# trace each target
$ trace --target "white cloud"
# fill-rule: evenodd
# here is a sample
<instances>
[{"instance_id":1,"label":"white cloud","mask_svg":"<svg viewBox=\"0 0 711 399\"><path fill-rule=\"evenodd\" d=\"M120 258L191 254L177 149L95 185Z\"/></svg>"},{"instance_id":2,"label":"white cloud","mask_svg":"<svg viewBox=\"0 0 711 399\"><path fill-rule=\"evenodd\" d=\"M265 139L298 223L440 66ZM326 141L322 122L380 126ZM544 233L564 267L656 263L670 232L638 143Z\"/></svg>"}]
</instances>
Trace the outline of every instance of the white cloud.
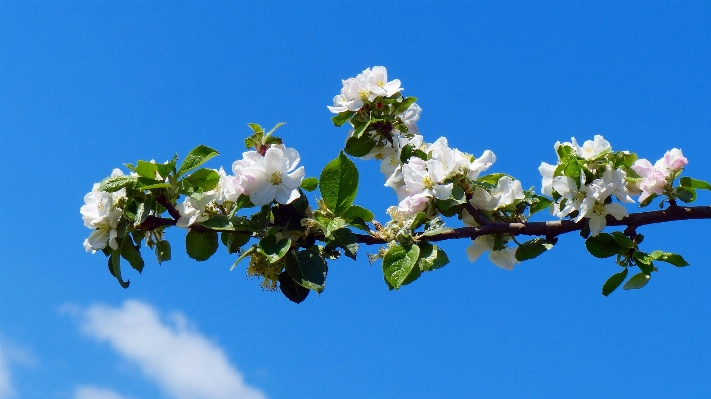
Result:
<instances>
[{"instance_id":1,"label":"white cloud","mask_svg":"<svg viewBox=\"0 0 711 399\"><path fill-rule=\"evenodd\" d=\"M11 364L17 364L27 366L35 366L38 362L34 355L28 350L23 348L16 344L10 339L4 337L0 339L0 399L8 399L15 398L17 394L12 382Z\"/></svg>"},{"instance_id":2,"label":"white cloud","mask_svg":"<svg viewBox=\"0 0 711 399\"><path fill-rule=\"evenodd\" d=\"M8 362L6 358L5 349L2 342L0 342L0 399L11 398L15 396L15 390L12 384L10 371Z\"/></svg>"},{"instance_id":3,"label":"white cloud","mask_svg":"<svg viewBox=\"0 0 711 399\"><path fill-rule=\"evenodd\" d=\"M102 342L107 342L122 356L138 365L146 377L156 382L163 391L175 399L266 399L265 395L259 390L246 384L242 375L229 361L221 348L190 327L186 317L179 313L170 314L170 323L162 321L157 311L147 304L134 300L127 300L119 309L97 304L80 311L82 332ZM111 396L98 397L102 399L115 398Z\"/></svg>"},{"instance_id":4,"label":"white cloud","mask_svg":"<svg viewBox=\"0 0 711 399\"><path fill-rule=\"evenodd\" d=\"M75 388L74 399L130 399L109 389L104 389L98 388L91 386L79 386Z\"/></svg>"}]
</instances>

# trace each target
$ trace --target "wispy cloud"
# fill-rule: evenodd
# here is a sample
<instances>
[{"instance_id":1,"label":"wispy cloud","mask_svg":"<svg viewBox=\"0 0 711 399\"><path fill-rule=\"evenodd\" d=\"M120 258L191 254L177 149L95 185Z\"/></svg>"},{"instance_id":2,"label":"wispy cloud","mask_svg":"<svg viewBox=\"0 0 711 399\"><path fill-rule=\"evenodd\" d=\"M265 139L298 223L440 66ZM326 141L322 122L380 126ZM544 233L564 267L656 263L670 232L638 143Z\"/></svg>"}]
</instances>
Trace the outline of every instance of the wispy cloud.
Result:
<instances>
[{"instance_id":1,"label":"wispy cloud","mask_svg":"<svg viewBox=\"0 0 711 399\"><path fill-rule=\"evenodd\" d=\"M0 399L11 398L15 396L15 390L12 384L10 370L8 362L5 354L6 350L4 342L0 341Z\"/></svg>"},{"instance_id":2,"label":"wispy cloud","mask_svg":"<svg viewBox=\"0 0 711 399\"><path fill-rule=\"evenodd\" d=\"M230 362L222 348L189 326L188 318L179 313L172 313L167 318L161 318L158 312L150 305L134 300L127 300L121 307L117 308L101 305L93 305L86 309L75 310L81 319L81 329L83 333L102 342L108 342L115 351L128 360L137 364L147 378L154 381L167 394L176 399L223 399L228 398L263 399L267 398L260 390L246 384L242 374ZM91 396L106 399L122 398L118 396ZM119 395L110 391L95 391L115 395ZM76 399L85 399L77 395Z\"/></svg>"},{"instance_id":3,"label":"wispy cloud","mask_svg":"<svg viewBox=\"0 0 711 399\"><path fill-rule=\"evenodd\" d=\"M79 386L75 388L74 399L131 399L121 395L116 392L109 389L104 389L91 386Z\"/></svg>"}]
</instances>

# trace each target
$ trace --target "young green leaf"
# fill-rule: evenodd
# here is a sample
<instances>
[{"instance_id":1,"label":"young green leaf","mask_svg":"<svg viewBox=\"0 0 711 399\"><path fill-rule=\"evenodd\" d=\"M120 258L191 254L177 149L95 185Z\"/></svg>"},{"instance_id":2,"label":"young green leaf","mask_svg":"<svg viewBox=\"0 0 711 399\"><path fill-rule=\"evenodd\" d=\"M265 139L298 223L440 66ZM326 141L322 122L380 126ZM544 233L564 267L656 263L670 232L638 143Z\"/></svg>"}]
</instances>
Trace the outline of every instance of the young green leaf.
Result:
<instances>
[{"instance_id":1,"label":"young green leaf","mask_svg":"<svg viewBox=\"0 0 711 399\"><path fill-rule=\"evenodd\" d=\"M356 261L356 256L359 245L357 236L349 229L344 227L337 229L331 233L331 238L329 241L329 245L342 248L345 255Z\"/></svg>"},{"instance_id":2,"label":"young green leaf","mask_svg":"<svg viewBox=\"0 0 711 399\"><path fill-rule=\"evenodd\" d=\"M529 209L530 215L532 215L538 212L546 209L549 208L553 201L546 197L537 195L534 197L539 200L538 201L531 205Z\"/></svg>"},{"instance_id":3,"label":"young green leaf","mask_svg":"<svg viewBox=\"0 0 711 399\"><path fill-rule=\"evenodd\" d=\"M633 275L624 285L623 288L624 290L637 289L644 287L649 281L651 277L643 272Z\"/></svg>"},{"instance_id":4,"label":"young green leaf","mask_svg":"<svg viewBox=\"0 0 711 399\"><path fill-rule=\"evenodd\" d=\"M590 237L586 240L586 247L593 256L600 258L605 258L613 256L619 253L622 249L613 236L606 233L600 233L598 236Z\"/></svg>"},{"instance_id":5,"label":"young green leaf","mask_svg":"<svg viewBox=\"0 0 711 399\"><path fill-rule=\"evenodd\" d=\"M218 172L214 170L206 168L201 168L190 174L189 176L185 177L185 180L189 182L192 186L201 188L204 191L208 191L212 190L216 187L220 180L220 176Z\"/></svg>"},{"instance_id":6,"label":"young green leaf","mask_svg":"<svg viewBox=\"0 0 711 399\"><path fill-rule=\"evenodd\" d=\"M325 261L320 255L317 248L313 247L313 249L298 251L289 251L285 257L286 270L293 280L301 286L315 291L321 293L325 287L326 277L328 268Z\"/></svg>"},{"instance_id":7,"label":"young green leaf","mask_svg":"<svg viewBox=\"0 0 711 399\"><path fill-rule=\"evenodd\" d=\"M193 170L197 168L206 162L213 157L219 154L217 151L209 147L203 145L199 145L189 152L183 161L178 170L178 175L182 175Z\"/></svg>"},{"instance_id":8,"label":"young green leaf","mask_svg":"<svg viewBox=\"0 0 711 399\"><path fill-rule=\"evenodd\" d=\"M711 190L711 184L705 181L691 178L689 177L681 177L680 180L680 185L684 187L699 189Z\"/></svg>"},{"instance_id":9,"label":"young green leaf","mask_svg":"<svg viewBox=\"0 0 711 399\"><path fill-rule=\"evenodd\" d=\"M366 155L376 146L371 134L365 134L359 137L355 137L355 136L348 138L344 149L346 153L354 157L361 157Z\"/></svg>"},{"instance_id":10,"label":"young green leaf","mask_svg":"<svg viewBox=\"0 0 711 399\"><path fill-rule=\"evenodd\" d=\"M336 215L340 215L350 207L356 196L358 185L358 170L353 162L341 152L338 157L327 164L322 171L320 178L320 192L327 207Z\"/></svg>"},{"instance_id":11,"label":"young green leaf","mask_svg":"<svg viewBox=\"0 0 711 399\"><path fill-rule=\"evenodd\" d=\"M171 259L171 247L169 242L165 240L161 240L156 243L155 252L157 260L160 265L163 261L167 261Z\"/></svg>"},{"instance_id":12,"label":"young green leaf","mask_svg":"<svg viewBox=\"0 0 711 399\"><path fill-rule=\"evenodd\" d=\"M298 304L304 301L309 294L310 290L296 283L292 277L285 271L280 274L278 279L279 283L279 287L284 296L294 303Z\"/></svg>"},{"instance_id":13,"label":"young green leaf","mask_svg":"<svg viewBox=\"0 0 711 399\"><path fill-rule=\"evenodd\" d=\"M383 258L383 271L386 279L395 289L399 289L405 282L416 267L416 264L420 254L420 248L416 245L409 245L405 246L397 245L388 250ZM418 267L416 272L420 272Z\"/></svg>"},{"instance_id":14,"label":"young green leaf","mask_svg":"<svg viewBox=\"0 0 711 399\"><path fill-rule=\"evenodd\" d=\"M141 273L144 267L144 262L140 253L138 249L134 245L130 237L126 236L122 241L120 245L121 256L128 261L131 266L140 273Z\"/></svg>"},{"instance_id":15,"label":"young green leaf","mask_svg":"<svg viewBox=\"0 0 711 399\"><path fill-rule=\"evenodd\" d=\"M690 265L682 256L677 254L671 253L665 253L660 251L656 251L650 254L653 258L657 260L666 262L671 264L677 267L682 267Z\"/></svg>"},{"instance_id":16,"label":"young green leaf","mask_svg":"<svg viewBox=\"0 0 711 399\"><path fill-rule=\"evenodd\" d=\"M420 252L416 267L423 272L435 270L445 266L450 262L445 252L440 248L430 243L419 243Z\"/></svg>"},{"instance_id":17,"label":"young green leaf","mask_svg":"<svg viewBox=\"0 0 711 399\"><path fill-rule=\"evenodd\" d=\"M351 222L357 218L361 218L365 222L369 222L373 220L374 214L369 210L360 206L356 205L351 205L348 209L341 214L341 215L346 221Z\"/></svg>"},{"instance_id":18,"label":"young green leaf","mask_svg":"<svg viewBox=\"0 0 711 399\"><path fill-rule=\"evenodd\" d=\"M291 241L289 238L285 238L278 241L274 235L268 235L258 242L257 251L264 255L270 263L275 263L285 256L291 245Z\"/></svg>"},{"instance_id":19,"label":"young green leaf","mask_svg":"<svg viewBox=\"0 0 711 399\"><path fill-rule=\"evenodd\" d=\"M611 233L611 234L618 245L622 248L631 249L635 247L635 243L628 237L623 233L618 231L615 231Z\"/></svg>"},{"instance_id":20,"label":"young green leaf","mask_svg":"<svg viewBox=\"0 0 711 399\"><path fill-rule=\"evenodd\" d=\"M341 126L349 120L354 113L353 111L344 111L331 118L333 122L336 127L340 127Z\"/></svg>"},{"instance_id":21,"label":"young green leaf","mask_svg":"<svg viewBox=\"0 0 711 399\"><path fill-rule=\"evenodd\" d=\"M216 231L200 231L193 229L186 235L186 251L189 257L198 261L204 261L210 258L216 251L218 247L218 236Z\"/></svg>"},{"instance_id":22,"label":"young green leaf","mask_svg":"<svg viewBox=\"0 0 711 399\"><path fill-rule=\"evenodd\" d=\"M318 179L315 177L311 177L303 179L300 187L304 190L310 192L315 191L318 186Z\"/></svg>"},{"instance_id":23,"label":"young green leaf","mask_svg":"<svg viewBox=\"0 0 711 399\"><path fill-rule=\"evenodd\" d=\"M226 247L229 254L237 253L241 248L244 245L249 241L252 236L250 233L236 233L225 231L221 232L221 240L224 246Z\"/></svg>"},{"instance_id":24,"label":"young green leaf","mask_svg":"<svg viewBox=\"0 0 711 399\"><path fill-rule=\"evenodd\" d=\"M611 276L604 284L602 288L602 293L604 296L608 296L619 287L626 278L628 274L628 270L626 267L624 270Z\"/></svg>"},{"instance_id":25,"label":"young green leaf","mask_svg":"<svg viewBox=\"0 0 711 399\"><path fill-rule=\"evenodd\" d=\"M108 268L110 272L117 280L121 286L125 289L129 287L130 281L128 280L124 282L121 276L120 263L120 250L119 249L115 250L111 250L111 254L108 259Z\"/></svg>"},{"instance_id":26,"label":"young green leaf","mask_svg":"<svg viewBox=\"0 0 711 399\"><path fill-rule=\"evenodd\" d=\"M106 192L115 192L120 190L126 187L132 187L136 183L138 176L111 176L113 177L108 177L102 180L99 185L98 190Z\"/></svg>"},{"instance_id":27,"label":"young green leaf","mask_svg":"<svg viewBox=\"0 0 711 399\"><path fill-rule=\"evenodd\" d=\"M554 244L544 238L535 238L519 245L519 246L516 250L515 256L518 261L523 261L535 258L544 252L551 249Z\"/></svg>"}]
</instances>

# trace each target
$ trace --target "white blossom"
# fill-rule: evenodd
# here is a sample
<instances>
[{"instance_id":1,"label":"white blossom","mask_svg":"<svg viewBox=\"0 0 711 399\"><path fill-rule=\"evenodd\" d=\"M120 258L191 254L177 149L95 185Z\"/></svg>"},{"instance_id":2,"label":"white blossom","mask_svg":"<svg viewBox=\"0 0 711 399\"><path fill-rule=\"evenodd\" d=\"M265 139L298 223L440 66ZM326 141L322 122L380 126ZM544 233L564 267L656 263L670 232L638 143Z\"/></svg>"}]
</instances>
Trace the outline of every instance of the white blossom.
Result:
<instances>
[{"instance_id":1,"label":"white blossom","mask_svg":"<svg viewBox=\"0 0 711 399\"><path fill-rule=\"evenodd\" d=\"M497 266L506 270L512 270L515 265L521 263L515 258L516 249L507 247L499 251L493 251L494 245L494 240L492 236L488 235L484 236L481 236L473 240L471 245L466 250L468 260L473 263L486 251L490 251L489 256L490 261Z\"/></svg>"},{"instance_id":2,"label":"white blossom","mask_svg":"<svg viewBox=\"0 0 711 399\"><path fill-rule=\"evenodd\" d=\"M263 206L275 200L281 204L288 204L300 196L299 188L305 173L303 166L295 169L300 161L300 157L297 151L291 148L276 145L271 147L266 151L265 155L252 165L247 173L250 177L248 189L251 202L256 206Z\"/></svg>"}]
</instances>

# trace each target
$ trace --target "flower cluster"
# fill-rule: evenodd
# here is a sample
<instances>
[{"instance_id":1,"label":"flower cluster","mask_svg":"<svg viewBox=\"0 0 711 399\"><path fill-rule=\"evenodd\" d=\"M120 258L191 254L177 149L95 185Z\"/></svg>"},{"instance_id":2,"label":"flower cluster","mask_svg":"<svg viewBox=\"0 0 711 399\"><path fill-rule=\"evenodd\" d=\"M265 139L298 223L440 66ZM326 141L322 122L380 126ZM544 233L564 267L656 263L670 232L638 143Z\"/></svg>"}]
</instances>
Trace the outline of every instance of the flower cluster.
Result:
<instances>
[{"instance_id":1,"label":"flower cluster","mask_svg":"<svg viewBox=\"0 0 711 399\"><path fill-rule=\"evenodd\" d=\"M653 164L646 159L639 159L632 165L632 169L642 178L636 184L641 193L638 201L643 202L655 194L659 195L663 194L664 190L670 190L673 181L680 171L687 165L688 161L683 155L681 150L675 148L666 152L664 156Z\"/></svg>"},{"instance_id":2,"label":"flower cluster","mask_svg":"<svg viewBox=\"0 0 711 399\"><path fill-rule=\"evenodd\" d=\"M382 66L376 66L371 69L368 68L354 78L350 78L342 81L343 87L340 94L336 95L333 100L335 106L328 106L329 110L334 113L340 113L346 111L356 111L362 108L365 102L372 101L379 97L389 97L403 90L400 86L400 80L396 79L388 82L386 68Z\"/></svg>"},{"instance_id":3,"label":"flower cluster","mask_svg":"<svg viewBox=\"0 0 711 399\"><path fill-rule=\"evenodd\" d=\"M111 249L118 250L117 235L117 228L123 211L122 206L126 196L126 190L124 189L111 193L99 191L99 183L95 183L91 191L85 195L84 200L85 204L79 209L85 226L93 230L83 244L86 251L92 251L92 253L103 249L108 245ZM119 169L113 169L111 176L122 176L123 172Z\"/></svg>"},{"instance_id":4,"label":"flower cluster","mask_svg":"<svg viewBox=\"0 0 711 399\"><path fill-rule=\"evenodd\" d=\"M181 216L177 223L177 227L187 227L193 224L206 220L212 215L220 213L218 207L226 202L235 203L240 195L248 195L253 205L260 207L275 201L280 204L288 204L300 197L299 187L304 177L304 170L303 166L296 168L300 161L300 156L296 150L280 144L270 145L263 155L256 151L248 151L243 153L243 158L233 163L232 168L234 175L227 175L222 168L218 171L220 179L216 187L197 197L187 197L184 202L175 206Z\"/></svg>"},{"instance_id":5,"label":"flower cluster","mask_svg":"<svg viewBox=\"0 0 711 399\"><path fill-rule=\"evenodd\" d=\"M627 210L621 203L634 203L629 189L630 183L627 176L633 156L626 152L613 153L610 144L601 135L596 135L593 140L588 140L581 147L573 137L570 142L562 143L557 142L554 147L559 157L558 165L551 165L543 162L539 168L542 178L542 193L553 197L555 201L551 208L551 213L560 218L571 216L577 222L584 218L588 219L591 236L596 236L606 227L606 216L611 215L619 221L627 215ZM611 202L614 197L620 202Z\"/></svg>"}]
</instances>

